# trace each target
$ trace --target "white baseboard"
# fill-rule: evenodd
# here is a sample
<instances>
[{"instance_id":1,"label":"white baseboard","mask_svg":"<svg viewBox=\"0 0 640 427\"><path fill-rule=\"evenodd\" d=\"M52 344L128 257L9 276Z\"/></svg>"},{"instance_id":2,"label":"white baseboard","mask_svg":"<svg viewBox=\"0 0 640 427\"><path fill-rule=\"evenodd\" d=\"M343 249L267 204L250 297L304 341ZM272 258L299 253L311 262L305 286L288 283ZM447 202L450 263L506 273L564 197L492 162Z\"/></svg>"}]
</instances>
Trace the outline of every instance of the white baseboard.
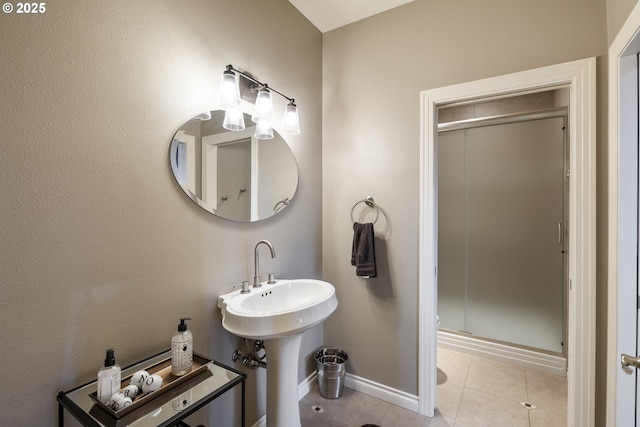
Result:
<instances>
[{"instance_id":1,"label":"white baseboard","mask_svg":"<svg viewBox=\"0 0 640 427\"><path fill-rule=\"evenodd\" d=\"M438 345L442 348L448 349L467 354L501 362L508 363L557 375L566 376L566 359L562 357L552 355L483 340L471 337L446 332L442 331L438 331L437 336Z\"/></svg>"},{"instance_id":2,"label":"white baseboard","mask_svg":"<svg viewBox=\"0 0 640 427\"><path fill-rule=\"evenodd\" d=\"M315 371L310 375L298 385L298 395L300 400L310 392L314 388L317 383L318 373Z\"/></svg>"},{"instance_id":3,"label":"white baseboard","mask_svg":"<svg viewBox=\"0 0 640 427\"><path fill-rule=\"evenodd\" d=\"M345 376L345 387L347 387L403 408L417 413L419 409L418 402L418 397L414 395L393 388L367 379L346 373Z\"/></svg>"}]
</instances>

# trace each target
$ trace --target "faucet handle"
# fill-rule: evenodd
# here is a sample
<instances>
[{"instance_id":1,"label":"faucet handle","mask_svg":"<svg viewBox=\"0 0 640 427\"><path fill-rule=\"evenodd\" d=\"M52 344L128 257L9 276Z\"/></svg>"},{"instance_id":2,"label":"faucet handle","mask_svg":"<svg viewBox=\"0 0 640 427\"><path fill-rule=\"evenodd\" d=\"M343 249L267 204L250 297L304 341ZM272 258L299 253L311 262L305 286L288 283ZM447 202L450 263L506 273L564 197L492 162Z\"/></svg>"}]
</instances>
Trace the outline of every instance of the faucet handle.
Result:
<instances>
[{"instance_id":1,"label":"faucet handle","mask_svg":"<svg viewBox=\"0 0 640 427\"><path fill-rule=\"evenodd\" d=\"M275 284L276 282L275 277L275 273L268 273L268 279L267 283L270 284Z\"/></svg>"},{"instance_id":2,"label":"faucet handle","mask_svg":"<svg viewBox=\"0 0 640 427\"><path fill-rule=\"evenodd\" d=\"M249 281L243 281L242 283L233 285L234 290L235 288L242 287L241 293L243 294L245 293L249 293L250 291Z\"/></svg>"}]
</instances>

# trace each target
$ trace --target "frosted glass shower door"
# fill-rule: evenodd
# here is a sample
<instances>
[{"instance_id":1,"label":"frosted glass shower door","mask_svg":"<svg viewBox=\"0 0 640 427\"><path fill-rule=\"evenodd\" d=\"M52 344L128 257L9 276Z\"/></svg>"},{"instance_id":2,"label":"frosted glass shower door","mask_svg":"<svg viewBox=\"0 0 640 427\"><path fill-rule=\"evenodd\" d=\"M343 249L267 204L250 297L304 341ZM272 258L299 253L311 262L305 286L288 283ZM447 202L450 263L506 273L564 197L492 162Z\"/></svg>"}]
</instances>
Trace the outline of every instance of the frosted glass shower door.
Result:
<instances>
[{"instance_id":1,"label":"frosted glass shower door","mask_svg":"<svg viewBox=\"0 0 640 427\"><path fill-rule=\"evenodd\" d=\"M440 133L438 142L439 264L439 311L442 327L462 331L482 337L555 352L562 353L564 300L564 118L558 117Z\"/></svg>"}]
</instances>

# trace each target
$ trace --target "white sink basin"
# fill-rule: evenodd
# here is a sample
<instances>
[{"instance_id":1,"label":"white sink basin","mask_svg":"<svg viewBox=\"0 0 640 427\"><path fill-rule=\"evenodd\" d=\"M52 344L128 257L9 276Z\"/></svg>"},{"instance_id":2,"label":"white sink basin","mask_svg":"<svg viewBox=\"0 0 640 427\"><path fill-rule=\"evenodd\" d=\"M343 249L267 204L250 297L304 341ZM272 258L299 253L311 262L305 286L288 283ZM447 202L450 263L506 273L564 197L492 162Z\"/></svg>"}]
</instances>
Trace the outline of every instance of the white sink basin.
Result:
<instances>
[{"instance_id":1,"label":"white sink basin","mask_svg":"<svg viewBox=\"0 0 640 427\"><path fill-rule=\"evenodd\" d=\"M218 304L223 316L222 324L225 329L234 334L245 338L266 340L300 333L324 321L336 308L338 304L335 294L335 288L329 283L320 280L308 279L297 279L295 280L277 280L275 284L263 283L261 288L251 288L250 293L242 294L240 290L221 295L218 299Z\"/></svg>"},{"instance_id":2,"label":"white sink basin","mask_svg":"<svg viewBox=\"0 0 640 427\"><path fill-rule=\"evenodd\" d=\"M222 324L227 331L244 338L265 340L265 347L267 354L267 427L301 427L298 390L298 369L302 332L322 322L336 309L338 304L333 285L324 281L311 279L299 279L295 280L278 280L273 284L262 283L261 288L251 288L249 293L243 293L239 290L218 296L218 305L223 315Z\"/></svg>"}]
</instances>

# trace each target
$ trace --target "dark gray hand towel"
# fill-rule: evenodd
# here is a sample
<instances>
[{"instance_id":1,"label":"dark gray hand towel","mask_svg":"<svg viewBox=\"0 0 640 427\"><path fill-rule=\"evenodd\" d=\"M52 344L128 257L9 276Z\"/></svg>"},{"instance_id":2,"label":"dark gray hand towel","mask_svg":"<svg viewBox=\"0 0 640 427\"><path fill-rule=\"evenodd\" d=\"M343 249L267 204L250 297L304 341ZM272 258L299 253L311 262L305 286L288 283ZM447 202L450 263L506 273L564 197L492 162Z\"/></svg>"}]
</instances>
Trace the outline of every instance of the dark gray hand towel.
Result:
<instances>
[{"instance_id":1,"label":"dark gray hand towel","mask_svg":"<svg viewBox=\"0 0 640 427\"><path fill-rule=\"evenodd\" d=\"M362 224L357 222L352 225L354 231L352 249L351 264L356 267L356 275L368 278L377 277L376 263L375 258L374 235L373 223L368 223Z\"/></svg>"}]
</instances>

